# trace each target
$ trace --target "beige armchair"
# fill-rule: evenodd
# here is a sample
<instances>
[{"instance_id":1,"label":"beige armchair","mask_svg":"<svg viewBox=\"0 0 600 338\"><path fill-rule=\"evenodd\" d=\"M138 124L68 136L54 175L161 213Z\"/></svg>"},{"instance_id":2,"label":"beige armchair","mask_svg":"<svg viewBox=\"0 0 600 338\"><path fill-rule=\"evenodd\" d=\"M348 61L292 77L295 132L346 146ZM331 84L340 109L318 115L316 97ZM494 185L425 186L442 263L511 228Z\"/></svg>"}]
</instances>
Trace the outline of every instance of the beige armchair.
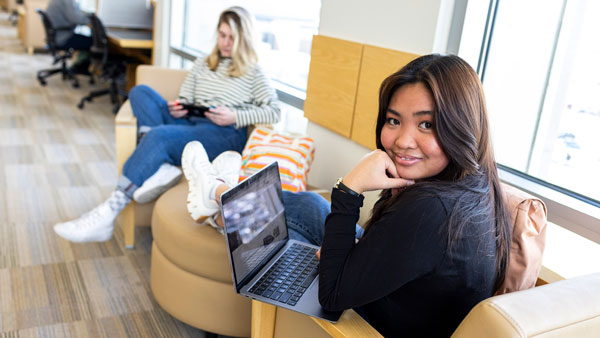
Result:
<instances>
[{"instance_id":1,"label":"beige armchair","mask_svg":"<svg viewBox=\"0 0 600 338\"><path fill-rule=\"evenodd\" d=\"M145 84L150 86L168 100L173 100L177 98L179 89L185 78L187 71L183 70L171 69L157 67L146 65L141 65L137 67L136 76L136 84ZM137 127L136 120L128 100L121 107L118 112L115 119L115 132L116 142L117 164L119 175L121 175L123 166L126 161L133 152L137 143ZM135 243L135 226L150 226L152 213L154 202L143 204L138 204L132 201L121 213L118 220L123 229L125 246L128 248L133 248Z\"/></svg>"},{"instance_id":2,"label":"beige armchair","mask_svg":"<svg viewBox=\"0 0 600 338\"><path fill-rule=\"evenodd\" d=\"M475 337L598 337L600 332L600 273L570 280L561 281L562 277L543 267L539 270L539 265L533 264L527 270L534 271L530 286L538 275L537 285L551 284L489 298L479 303L467 316L453 334L453 338ZM301 337L382 337L379 333L352 310L347 310L336 324L303 315L257 301L252 301L252 337L284 337L288 338ZM533 220L539 223L538 231L543 232L545 228L546 211L541 202L518 189L504 186L505 200L509 206L512 222L524 222L516 217L527 203L533 203L537 205L533 213L528 215L528 227ZM530 232L519 233L519 238L531 236L537 231L530 227ZM532 245L532 241L528 240L521 245ZM538 250L532 246L527 250L534 251Z\"/></svg>"},{"instance_id":3,"label":"beige armchair","mask_svg":"<svg viewBox=\"0 0 600 338\"><path fill-rule=\"evenodd\" d=\"M46 44L45 39L45 33L42 21L39 15L36 11L36 9L41 9L45 10L49 0L24 0L23 5L19 6L18 11L19 15L18 24L18 35L29 54L33 53L34 49L44 48Z\"/></svg>"},{"instance_id":4,"label":"beige armchair","mask_svg":"<svg viewBox=\"0 0 600 338\"><path fill-rule=\"evenodd\" d=\"M541 337L598 337L600 333L600 272L589 275L555 282L530 289L488 298L472 309L453 334L452 338L475 337ZM382 337L379 333L371 327L352 310L345 312L339 322L335 324L312 318L256 301L252 303L252 337L284 337L289 338L310 336L315 337ZM546 283L540 279L540 283Z\"/></svg>"}]
</instances>

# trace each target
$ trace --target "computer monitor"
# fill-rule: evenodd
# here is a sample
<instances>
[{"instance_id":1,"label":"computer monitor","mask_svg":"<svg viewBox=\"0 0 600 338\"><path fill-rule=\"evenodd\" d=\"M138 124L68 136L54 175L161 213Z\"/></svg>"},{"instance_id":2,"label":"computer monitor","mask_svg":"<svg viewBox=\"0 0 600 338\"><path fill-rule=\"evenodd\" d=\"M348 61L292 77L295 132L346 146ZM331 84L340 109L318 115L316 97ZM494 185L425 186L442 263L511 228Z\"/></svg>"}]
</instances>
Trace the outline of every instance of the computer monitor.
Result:
<instances>
[{"instance_id":1,"label":"computer monitor","mask_svg":"<svg viewBox=\"0 0 600 338\"><path fill-rule=\"evenodd\" d=\"M99 0L98 2L97 15L102 21L105 27L117 27L130 28L151 29L153 26L153 7L150 0Z\"/></svg>"}]
</instances>

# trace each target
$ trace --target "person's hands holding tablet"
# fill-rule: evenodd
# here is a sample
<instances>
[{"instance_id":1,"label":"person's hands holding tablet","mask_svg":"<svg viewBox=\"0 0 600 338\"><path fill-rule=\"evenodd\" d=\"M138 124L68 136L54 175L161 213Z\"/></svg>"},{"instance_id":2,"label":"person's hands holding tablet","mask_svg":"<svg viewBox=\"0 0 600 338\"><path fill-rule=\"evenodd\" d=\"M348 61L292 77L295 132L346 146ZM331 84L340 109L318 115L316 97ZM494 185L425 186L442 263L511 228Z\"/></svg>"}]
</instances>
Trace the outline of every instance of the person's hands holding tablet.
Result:
<instances>
[{"instance_id":1,"label":"person's hands holding tablet","mask_svg":"<svg viewBox=\"0 0 600 338\"><path fill-rule=\"evenodd\" d=\"M180 104L178 100L174 100L176 101L168 101L167 104L170 114L175 118L180 118L184 116L188 113L188 109L184 109L183 105Z\"/></svg>"},{"instance_id":2,"label":"person's hands holding tablet","mask_svg":"<svg viewBox=\"0 0 600 338\"><path fill-rule=\"evenodd\" d=\"M210 107L206 113L206 118L207 118L217 125L222 126L226 126L231 125L236 123L236 116L235 112L230 109L226 107L221 106L219 107Z\"/></svg>"}]
</instances>

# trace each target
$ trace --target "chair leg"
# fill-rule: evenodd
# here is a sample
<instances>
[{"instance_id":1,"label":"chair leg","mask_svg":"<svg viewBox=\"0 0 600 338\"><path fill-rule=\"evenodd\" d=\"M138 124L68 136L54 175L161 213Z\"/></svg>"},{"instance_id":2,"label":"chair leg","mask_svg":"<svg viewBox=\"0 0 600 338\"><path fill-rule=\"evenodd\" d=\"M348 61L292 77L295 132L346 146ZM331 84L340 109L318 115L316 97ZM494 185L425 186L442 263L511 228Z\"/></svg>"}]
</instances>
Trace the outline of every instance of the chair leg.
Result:
<instances>
[{"instance_id":1,"label":"chair leg","mask_svg":"<svg viewBox=\"0 0 600 338\"><path fill-rule=\"evenodd\" d=\"M111 96L111 101L113 104L113 113L116 115L120 107L128 98L128 92L119 88L117 84L116 80L112 79L110 86Z\"/></svg>"},{"instance_id":2,"label":"chair leg","mask_svg":"<svg viewBox=\"0 0 600 338\"><path fill-rule=\"evenodd\" d=\"M63 76L63 80L67 79L71 79L74 81L73 82L72 86L75 88L79 88L79 83L77 78L75 74L71 69L66 66L66 62L67 61L63 60L62 65Z\"/></svg>"},{"instance_id":3,"label":"chair leg","mask_svg":"<svg viewBox=\"0 0 600 338\"><path fill-rule=\"evenodd\" d=\"M110 89L102 89L104 90L99 90L90 92L88 95L82 98L77 106L79 109L83 109L85 101L90 102L96 97L102 96L110 93Z\"/></svg>"},{"instance_id":4,"label":"chair leg","mask_svg":"<svg viewBox=\"0 0 600 338\"><path fill-rule=\"evenodd\" d=\"M116 115L122 104L126 102L128 98L128 92L124 90L120 89L118 89L118 94L121 99L119 103L120 104L115 105L114 110L113 108L113 113Z\"/></svg>"},{"instance_id":5,"label":"chair leg","mask_svg":"<svg viewBox=\"0 0 600 338\"><path fill-rule=\"evenodd\" d=\"M110 95L111 103L114 105L118 103L118 87L115 81L111 81L109 89L110 93Z\"/></svg>"},{"instance_id":6,"label":"chair leg","mask_svg":"<svg viewBox=\"0 0 600 338\"><path fill-rule=\"evenodd\" d=\"M42 86L45 86L47 84L46 79L48 77L54 74L63 72L61 68L56 68L54 69L47 69L38 71L37 76L38 80Z\"/></svg>"}]
</instances>

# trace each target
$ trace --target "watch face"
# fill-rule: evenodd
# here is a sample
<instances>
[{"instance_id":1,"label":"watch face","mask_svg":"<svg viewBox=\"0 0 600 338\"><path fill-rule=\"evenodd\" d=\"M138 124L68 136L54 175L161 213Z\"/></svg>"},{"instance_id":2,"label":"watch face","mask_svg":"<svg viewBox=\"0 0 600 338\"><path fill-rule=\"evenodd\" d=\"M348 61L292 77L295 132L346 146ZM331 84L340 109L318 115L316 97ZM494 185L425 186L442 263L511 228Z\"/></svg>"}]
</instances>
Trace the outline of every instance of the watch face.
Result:
<instances>
[{"instance_id":1,"label":"watch face","mask_svg":"<svg viewBox=\"0 0 600 338\"><path fill-rule=\"evenodd\" d=\"M339 186L343 179L343 177L339 177L334 186L335 188L339 188Z\"/></svg>"}]
</instances>

